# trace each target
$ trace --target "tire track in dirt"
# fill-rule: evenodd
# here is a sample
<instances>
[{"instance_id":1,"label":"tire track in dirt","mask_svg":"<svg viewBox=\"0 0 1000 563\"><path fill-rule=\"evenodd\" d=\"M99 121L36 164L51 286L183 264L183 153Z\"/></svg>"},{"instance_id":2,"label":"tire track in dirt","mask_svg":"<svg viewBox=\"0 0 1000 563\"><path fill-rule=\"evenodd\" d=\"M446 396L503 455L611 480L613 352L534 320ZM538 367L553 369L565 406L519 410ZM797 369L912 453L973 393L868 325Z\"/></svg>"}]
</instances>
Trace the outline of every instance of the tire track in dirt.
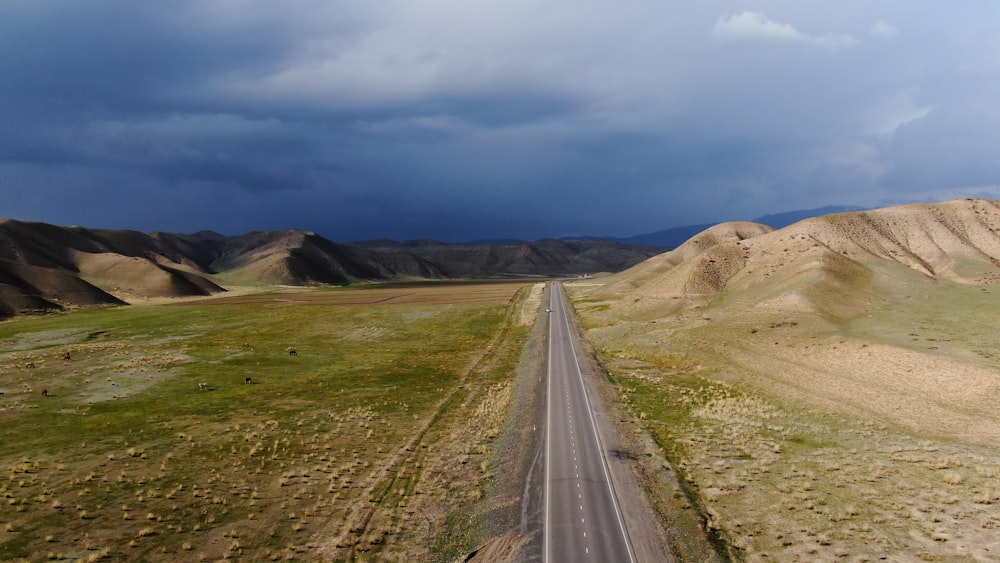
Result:
<instances>
[{"instance_id":1,"label":"tire track in dirt","mask_svg":"<svg viewBox=\"0 0 1000 563\"><path fill-rule=\"evenodd\" d=\"M423 442L443 418L443 414L458 403L460 397L475 395L483 391L470 389L469 377L494 361L506 340L515 321L516 305L527 287L521 287L510 299L504 321L479 356L475 358L461 374L458 382L437 405L432 415L425 420L414 437L398 449L385 468L371 473L360 486L362 491L372 491L354 500L340 532L333 541L337 549L348 549L346 556L347 561L356 561L361 554L368 558L385 544L386 532L398 524L400 518L399 509L390 509L384 520L379 517L379 512L386 509L386 500L401 488L403 492L397 505L402 506L412 497L421 480L416 470L424 466L428 444ZM415 469L413 476L403 472L407 466ZM407 480L406 487L398 487L403 480Z\"/></svg>"}]
</instances>

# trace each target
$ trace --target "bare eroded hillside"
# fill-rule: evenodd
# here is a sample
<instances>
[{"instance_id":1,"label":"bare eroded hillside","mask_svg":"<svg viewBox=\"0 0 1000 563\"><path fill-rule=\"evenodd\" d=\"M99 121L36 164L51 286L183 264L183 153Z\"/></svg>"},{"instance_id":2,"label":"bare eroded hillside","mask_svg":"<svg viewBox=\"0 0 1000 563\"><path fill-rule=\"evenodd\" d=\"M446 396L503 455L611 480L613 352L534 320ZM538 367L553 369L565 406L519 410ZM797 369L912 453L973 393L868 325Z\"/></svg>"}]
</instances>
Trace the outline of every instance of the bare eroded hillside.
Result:
<instances>
[{"instance_id":1,"label":"bare eroded hillside","mask_svg":"<svg viewBox=\"0 0 1000 563\"><path fill-rule=\"evenodd\" d=\"M912 205L809 219L777 231L741 224L720 225L673 252L653 258L620 274L573 284L572 295L624 403L690 483L709 520L742 556L752 560L933 559L990 561L1000 549L1000 483L1000 338L991 327L1000 309L1000 201L962 200L930 205Z\"/></svg>"}]
</instances>

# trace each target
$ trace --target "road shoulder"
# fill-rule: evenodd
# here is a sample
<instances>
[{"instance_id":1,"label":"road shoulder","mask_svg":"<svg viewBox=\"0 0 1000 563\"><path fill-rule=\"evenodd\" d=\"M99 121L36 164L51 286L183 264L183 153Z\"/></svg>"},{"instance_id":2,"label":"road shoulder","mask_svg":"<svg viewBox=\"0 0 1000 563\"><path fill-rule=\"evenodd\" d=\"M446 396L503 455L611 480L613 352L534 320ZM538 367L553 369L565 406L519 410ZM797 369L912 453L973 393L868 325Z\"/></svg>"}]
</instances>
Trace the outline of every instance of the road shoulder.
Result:
<instances>
[{"instance_id":1,"label":"road shoulder","mask_svg":"<svg viewBox=\"0 0 1000 563\"><path fill-rule=\"evenodd\" d=\"M570 301L571 324L576 336L578 360L590 399L601 440L608 454L607 461L614 487L637 559L641 562L669 562L682 561L721 562L725 561L707 540L702 518L688 501L676 473L653 440L621 407L617 399L617 392L602 366L592 345L586 338Z\"/></svg>"}]
</instances>

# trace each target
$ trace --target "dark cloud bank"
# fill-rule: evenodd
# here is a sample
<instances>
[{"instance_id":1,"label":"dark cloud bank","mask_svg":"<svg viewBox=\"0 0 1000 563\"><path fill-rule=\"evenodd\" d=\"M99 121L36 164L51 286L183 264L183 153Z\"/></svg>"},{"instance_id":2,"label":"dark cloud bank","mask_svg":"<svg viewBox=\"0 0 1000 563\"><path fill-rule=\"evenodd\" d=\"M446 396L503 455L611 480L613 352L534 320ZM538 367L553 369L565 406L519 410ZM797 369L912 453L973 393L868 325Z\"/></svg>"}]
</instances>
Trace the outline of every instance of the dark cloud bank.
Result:
<instances>
[{"instance_id":1,"label":"dark cloud bank","mask_svg":"<svg viewBox=\"0 0 1000 563\"><path fill-rule=\"evenodd\" d=\"M923 1L784 3L608 1L502 2L443 0L367 2L317 1L170 2L17 0L0 4L0 216L65 224L187 232L212 229L228 233L296 227L343 241L382 237L454 240L582 234L624 236L671 227L832 204L873 206L1000 193L1000 105L1000 7L979 1L946 8Z\"/></svg>"}]
</instances>

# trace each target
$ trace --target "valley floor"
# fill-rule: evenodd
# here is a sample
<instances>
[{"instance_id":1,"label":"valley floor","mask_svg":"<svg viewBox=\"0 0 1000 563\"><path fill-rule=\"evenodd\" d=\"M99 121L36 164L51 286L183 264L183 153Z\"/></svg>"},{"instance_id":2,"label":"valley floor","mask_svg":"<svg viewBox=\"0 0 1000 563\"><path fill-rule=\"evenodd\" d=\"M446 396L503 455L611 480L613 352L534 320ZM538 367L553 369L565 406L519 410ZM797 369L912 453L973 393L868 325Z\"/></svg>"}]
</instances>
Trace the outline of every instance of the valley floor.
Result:
<instances>
[{"instance_id":1,"label":"valley floor","mask_svg":"<svg viewBox=\"0 0 1000 563\"><path fill-rule=\"evenodd\" d=\"M0 545L0 560L147 560L454 561L473 551L503 517L497 489L503 481L503 436L523 350L537 313L540 292L530 284L496 283L360 290L326 289L269 292L137 307L86 309L69 314L17 318L0 324Z\"/></svg>"}]
</instances>

